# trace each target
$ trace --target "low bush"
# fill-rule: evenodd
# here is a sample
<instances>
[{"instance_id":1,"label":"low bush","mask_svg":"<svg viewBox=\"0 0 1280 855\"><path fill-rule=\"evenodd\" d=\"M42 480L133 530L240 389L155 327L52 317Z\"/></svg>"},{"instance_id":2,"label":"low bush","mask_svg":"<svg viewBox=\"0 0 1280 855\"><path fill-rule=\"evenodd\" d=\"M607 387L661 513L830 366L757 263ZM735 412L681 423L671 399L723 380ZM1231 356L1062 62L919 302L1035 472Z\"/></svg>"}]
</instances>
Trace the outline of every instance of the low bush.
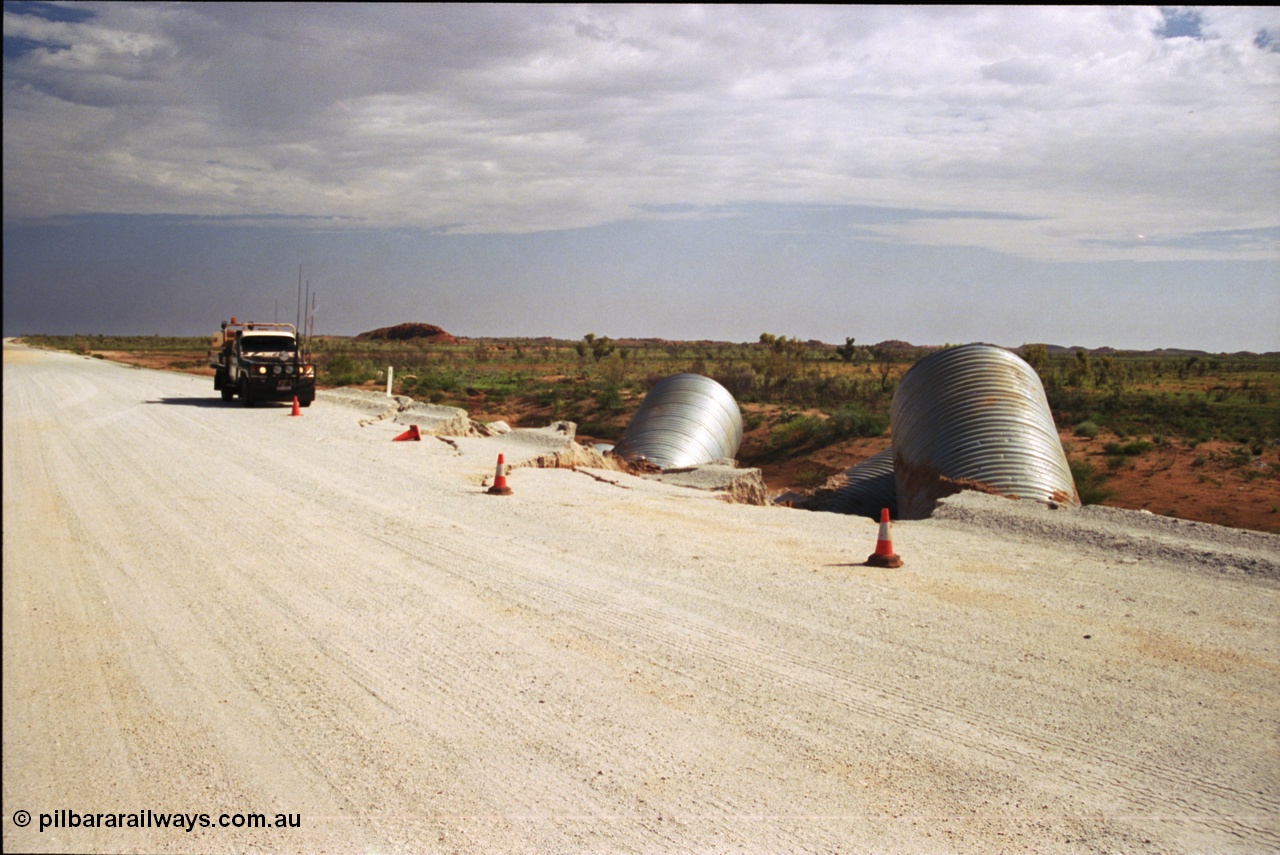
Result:
<instances>
[{"instance_id":1,"label":"low bush","mask_svg":"<svg viewBox=\"0 0 1280 855\"><path fill-rule=\"evenodd\" d=\"M1239 467L1248 465L1253 460L1253 455L1250 449L1244 446L1240 446L1231 450L1228 454L1227 460L1229 464L1234 467Z\"/></svg>"},{"instance_id":2,"label":"low bush","mask_svg":"<svg viewBox=\"0 0 1280 855\"><path fill-rule=\"evenodd\" d=\"M766 445L771 451L780 452L798 450L812 445L823 433L825 420L820 417L812 415L798 415L777 424L770 431Z\"/></svg>"},{"instance_id":3,"label":"low bush","mask_svg":"<svg viewBox=\"0 0 1280 855\"><path fill-rule=\"evenodd\" d=\"M1096 472L1091 462L1087 460L1077 460L1069 463L1078 496L1082 504L1099 504L1114 495L1114 491L1102 486L1108 476L1104 473Z\"/></svg>"},{"instance_id":4,"label":"low bush","mask_svg":"<svg viewBox=\"0 0 1280 855\"><path fill-rule=\"evenodd\" d=\"M1123 444L1116 442L1111 442L1104 445L1104 453L1111 456L1138 456L1148 452L1153 448L1152 443L1145 440L1135 440L1131 442Z\"/></svg>"},{"instance_id":5,"label":"low bush","mask_svg":"<svg viewBox=\"0 0 1280 855\"><path fill-rule=\"evenodd\" d=\"M814 464L797 469L793 476L794 484L803 489L810 489L822 486L836 471L818 464Z\"/></svg>"},{"instance_id":6,"label":"low bush","mask_svg":"<svg viewBox=\"0 0 1280 855\"><path fill-rule=\"evenodd\" d=\"M619 388L613 385L606 385L595 395L595 401L598 408L608 413L615 413L620 412L623 408L623 404Z\"/></svg>"},{"instance_id":7,"label":"low bush","mask_svg":"<svg viewBox=\"0 0 1280 855\"><path fill-rule=\"evenodd\" d=\"M344 354L338 354L331 357L322 364L317 366L317 378L320 383L335 386L344 386L359 385L377 378L378 371L367 360L356 360Z\"/></svg>"},{"instance_id":8,"label":"low bush","mask_svg":"<svg viewBox=\"0 0 1280 855\"><path fill-rule=\"evenodd\" d=\"M828 432L833 440L851 437L877 437L883 435L890 425L888 415L881 413L874 413L857 404L845 404L835 411L828 421Z\"/></svg>"},{"instance_id":9,"label":"low bush","mask_svg":"<svg viewBox=\"0 0 1280 855\"><path fill-rule=\"evenodd\" d=\"M887 414L872 412L857 404L845 404L830 416L806 414L782 413L778 422L770 431L765 447L776 456L780 456L826 445L851 437L879 437L889 428Z\"/></svg>"},{"instance_id":10,"label":"low bush","mask_svg":"<svg viewBox=\"0 0 1280 855\"><path fill-rule=\"evenodd\" d=\"M1076 436L1092 439L1097 437L1099 433L1099 427L1095 422L1087 420L1079 423L1072 429Z\"/></svg>"}]
</instances>

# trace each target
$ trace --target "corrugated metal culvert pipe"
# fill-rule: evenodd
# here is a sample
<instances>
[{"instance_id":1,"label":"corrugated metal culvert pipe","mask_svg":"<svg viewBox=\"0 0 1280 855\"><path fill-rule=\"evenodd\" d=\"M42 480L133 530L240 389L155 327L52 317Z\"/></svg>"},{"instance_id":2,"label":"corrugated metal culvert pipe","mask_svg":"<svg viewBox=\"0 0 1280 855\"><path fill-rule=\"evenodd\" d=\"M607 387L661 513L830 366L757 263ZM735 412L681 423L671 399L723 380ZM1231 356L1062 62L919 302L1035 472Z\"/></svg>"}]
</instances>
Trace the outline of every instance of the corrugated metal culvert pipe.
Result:
<instances>
[{"instance_id":1,"label":"corrugated metal culvert pipe","mask_svg":"<svg viewBox=\"0 0 1280 855\"><path fill-rule=\"evenodd\" d=\"M1073 480L1039 377L1029 365L1012 352L992 345L970 344L939 351L916 363L902 378L891 402L891 426L899 516L904 519L922 519L931 513L938 499L969 487L1044 502L1079 505Z\"/></svg>"},{"instance_id":2,"label":"corrugated metal culvert pipe","mask_svg":"<svg viewBox=\"0 0 1280 855\"><path fill-rule=\"evenodd\" d=\"M813 510L864 516L879 520L881 510L887 507L894 518L898 515L893 453L892 448L888 448L854 465L842 474L844 484L829 493L823 492L813 503L803 506Z\"/></svg>"},{"instance_id":3,"label":"corrugated metal culvert pipe","mask_svg":"<svg viewBox=\"0 0 1280 855\"><path fill-rule=\"evenodd\" d=\"M743 430L741 413L735 399L721 384L705 376L694 374L679 374L664 379L652 387L631 419L621 439L614 447L612 454L633 460L644 458L665 469L707 464L718 460L734 458L742 441Z\"/></svg>"}]
</instances>

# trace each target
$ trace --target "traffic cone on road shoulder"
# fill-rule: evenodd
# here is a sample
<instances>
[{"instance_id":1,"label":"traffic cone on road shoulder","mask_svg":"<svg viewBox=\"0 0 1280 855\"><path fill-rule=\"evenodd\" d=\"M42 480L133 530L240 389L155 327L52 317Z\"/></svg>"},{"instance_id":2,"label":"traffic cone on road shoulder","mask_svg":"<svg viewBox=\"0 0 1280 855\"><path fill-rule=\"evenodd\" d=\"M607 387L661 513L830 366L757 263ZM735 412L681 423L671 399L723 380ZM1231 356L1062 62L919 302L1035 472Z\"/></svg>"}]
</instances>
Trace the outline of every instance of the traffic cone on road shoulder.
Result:
<instances>
[{"instance_id":1,"label":"traffic cone on road shoulder","mask_svg":"<svg viewBox=\"0 0 1280 855\"><path fill-rule=\"evenodd\" d=\"M883 508L881 514L878 537L875 552L868 557L866 564L873 567L896 568L903 566L901 558L894 552L890 532L889 508Z\"/></svg>"},{"instance_id":2,"label":"traffic cone on road shoulder","mask_svg":"<svg viewBox=\"0 0 1280 855\"><path fill-rule=\"evenodd\" d=\"M498 454L494 483L487 492L488 494L499 495L511 495L512 491L507 484L505 472L504 454Z\"/></svg>"},{"instance_id":3,"label":"traffic cone on road shoulder","mask_svg":"<svg viewBox=\"0 0 1280 855\"><path fill-rule=\"evenodd\" d=\"M301 416L301 413L299 403L297 396L293 397L291 416Z\"/></svg>"},{"instance_id":4,"label":"traffic cone on road shoulder","mask_svg":"<svg viewBox=\"0 0 1280 855\"><path fill-rule=\"evenodd\" d=\"M393 438L393 441L421 441L421 435L417 424L412 424L407 431Z\"/></svg>"}]
</instances>

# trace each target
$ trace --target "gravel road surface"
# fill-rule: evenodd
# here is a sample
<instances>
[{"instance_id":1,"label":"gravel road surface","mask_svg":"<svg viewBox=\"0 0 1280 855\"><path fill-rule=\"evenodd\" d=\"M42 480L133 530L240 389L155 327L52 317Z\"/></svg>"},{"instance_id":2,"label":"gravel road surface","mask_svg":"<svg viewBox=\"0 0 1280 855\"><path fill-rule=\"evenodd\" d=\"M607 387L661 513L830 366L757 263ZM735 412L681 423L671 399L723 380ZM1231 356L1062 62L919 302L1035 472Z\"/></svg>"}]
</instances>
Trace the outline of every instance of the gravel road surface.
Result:
<instances>
[{"instance_id":1,"label":"gravel road surface","mask_svg":"<svg viewBox=\"0 0 1280 855\"><path fill-rule=\"evenodd\" d=\"M894 526L901 570L864 567L878 528L868 519L727 503L718 495L612 472L520 468L508 475L513 497L485 494L498 452L511 463L545 451L546 434L391 442L405 428L324 396L296 419L285 405L222 404L208 380L5 345L3 373L3 846L6 851L193 852L1274 852L1280 849L1280 538L1105 509L1057 510L970 493L948 501L933 519ZM207 814L209 828L115 828L147 813ZM297 817L299 828L218 828L223 813Z\"/></svg>"}]
</instances>

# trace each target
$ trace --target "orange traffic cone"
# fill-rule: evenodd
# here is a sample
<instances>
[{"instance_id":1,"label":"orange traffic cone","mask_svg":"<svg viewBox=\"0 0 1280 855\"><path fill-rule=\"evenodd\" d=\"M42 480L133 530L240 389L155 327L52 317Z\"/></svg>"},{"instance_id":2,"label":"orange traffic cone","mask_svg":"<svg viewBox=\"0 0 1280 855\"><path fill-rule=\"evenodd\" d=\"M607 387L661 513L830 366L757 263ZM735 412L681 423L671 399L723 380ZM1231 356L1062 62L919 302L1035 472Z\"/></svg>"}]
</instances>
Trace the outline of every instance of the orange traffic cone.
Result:
<instances>
[{"instance_id":1,"label":"orange traffic cone","mask_svg":"<svg viewBox=\"0 0 1280 855\"><path fill-rule=\"evenodd\" d=\"M897 568L903 566L901 558L894 553L890 532L889 508L883 508L881 514L879 533L875 552L868 557L866 564L870 566L888 568Z\"/></svg>"},{"instance_id":2,"label":"orange traffic cone","mask_svg":"<svg viewBox=\"0 0 1280 855\"><path fill-rule=\"evenodd\" d=\"M393 441L421 441L421 435L417 424L412 424L407 431L393 438Z\"/></svg>"},{"instance_id":3,"label":"orange traffic cone","mask_svg":"<svg viewBox=\"0 0 1280 855\"><path fill-rule=\"evenodd\" d=\"M507 484L505 472L504 454L499 454L497 460L496 471L493 485L489 489L487 493L497 495L511 495L512 491Z\"/></svg>"},{"instance_id":4,"label":"orange traffic cone","mask_svg":"<svg viewBox=\"0 0 1280 855\"><path fill-rule=\"evenodd\" d=\"M301 413L297 396L293 397L291 416L301 416Z\"/></svg>"}]
</instances>

